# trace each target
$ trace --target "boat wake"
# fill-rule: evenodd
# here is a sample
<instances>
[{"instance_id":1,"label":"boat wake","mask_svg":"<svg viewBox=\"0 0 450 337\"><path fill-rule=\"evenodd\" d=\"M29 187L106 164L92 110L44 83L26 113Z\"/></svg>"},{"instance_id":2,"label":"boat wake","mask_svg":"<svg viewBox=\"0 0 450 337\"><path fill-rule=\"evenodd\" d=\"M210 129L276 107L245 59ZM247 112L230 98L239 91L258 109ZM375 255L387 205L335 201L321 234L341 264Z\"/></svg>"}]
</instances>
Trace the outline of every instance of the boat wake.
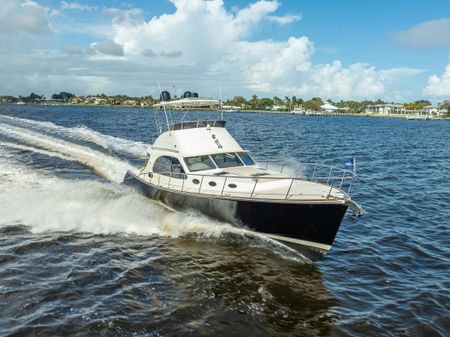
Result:
<instances>
[{"instance_id":1,"label":"boat wake","mask_svg":"<svg viewBox=\"0 0 450 337\"><path fill-rule=\"evenodd\" d=\"M0 226L25 225L34 233L49 232L87 232L95 234L128 234L149 236L154 235L176 238L189 237L244 240L251 245L268 248L283 256L304 262L306 260L300 254L272 240L240 228L214 220L195 212L173 212L162 205L139 194L133 190L120 184L126 171L131 168L130 164L111 155L86 146L74 143L49 133L49 129L75 134L86 141L94 133L96 138L95 144L104 143L104 148L114 148L117 152L123 145L128 152L132 152L134 141L104 135L84 127L66 128L49 123L10 118L13 123L7 122L3 115L0 124L0 202ZM25 154L29 154L56 158L81 164L107 180L101 181L97 179L73 180L58 176L50 169L37 169L20 160ZM24 126L17 126L18 121Z\"/></svg>"},{"instance_id":2,"label":"boat wake","mask_svg":"<svg viewBox=\"0 0 450 337\"><path fill-rule=\"evenodd\" d=\"M28 130L36 130L39 132L44 132L53 134L59 136L69 137L75 140L80 140L93 143L108 151L117 151L129 154L139 158L144 156L149 146L143 142L139 142L103 134L87 127L83 125L72 127L64 127L51 122L45 122L9 116L4 115L0 115L0 122L8 123L13 126L17 126L25 128Z\"/></svg>"}]
</instances>

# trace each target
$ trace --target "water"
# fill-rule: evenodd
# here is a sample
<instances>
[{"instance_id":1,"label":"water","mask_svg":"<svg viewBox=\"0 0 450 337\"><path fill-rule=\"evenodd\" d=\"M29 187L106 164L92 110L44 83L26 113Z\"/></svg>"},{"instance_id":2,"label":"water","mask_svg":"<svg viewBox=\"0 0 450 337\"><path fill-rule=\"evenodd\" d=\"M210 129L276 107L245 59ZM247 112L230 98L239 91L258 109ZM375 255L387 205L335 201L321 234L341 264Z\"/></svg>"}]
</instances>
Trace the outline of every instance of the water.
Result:
<instances>
[{"instance_id":1,"label":"water","mask_svg":"<svg viewBox=\"0 0 450 337\"><path fill-rule=\"evenodd\" d=\"M241 144L257 157L342 165L353 156L357 157L360 176L352 195L369 213L359 220L346 216L330 253L325 259L314 263L277 243L192 212L175 213L119 184L127 168L142 166L147 148L155 137L151 110L91 107L4 106L0 107L0 335L85 336L404 336L447 336L450 330L450 232L450 123L445 121L409 121L393 119L338 117L309 117L239 113L227 115L228 128Z\"/></svg>"}]
</instances>

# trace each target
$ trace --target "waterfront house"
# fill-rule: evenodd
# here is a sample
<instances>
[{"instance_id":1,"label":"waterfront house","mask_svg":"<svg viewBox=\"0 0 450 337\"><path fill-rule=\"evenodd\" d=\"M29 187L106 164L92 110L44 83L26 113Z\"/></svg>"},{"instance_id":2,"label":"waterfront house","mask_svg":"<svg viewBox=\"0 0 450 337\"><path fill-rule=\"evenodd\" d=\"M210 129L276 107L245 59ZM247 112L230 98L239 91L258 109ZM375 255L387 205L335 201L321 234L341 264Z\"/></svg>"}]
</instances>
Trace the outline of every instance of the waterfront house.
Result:
<instances>
[{"instance_id":1,"label":"waterfront house","mask_svg":"<svg viewBox=\"0 0 450 337\"><path fill-rule=\"evenodd\" d=\"M135 100L129 99L130 100L125 100L121 103L124 105L136 105L139 103Z\"/></svg>"},{"instance_id":2,"label":"waterfront house","mask_svg":"<svg viewBox=\"0 0 450 337\"><path fill-rule=\"evenodd\" d=\"M99 105L108 103L107 102L107 100L103 98L97 97L96 97L94 101L94 104Z\"/></svg>"},{"instance_id":3,"label":"waterfront house","mask_svg":"<svg viewBox=\"0 0 450 337\"><path fill-rule=\"evenodd\" d=\"M366 113L373 114L404 114L407 112L402 104L397 104L391 103L389 104L384 104L368 105L366 108Z\"/></svg>"},{"instance_id":4,"label":"waterfront house","mask_svg":"<svg viewBox=\"0 0 450 337\"><path fill-rule=\"evenodd\" d=\"M280 105L273 105L271 109L273 111L277 111L286 110L286 106Z\"/></svg>"},{"instance_id":5,"label":"waterfront house","mask_svg":"<svg viewBox=\"0 0 450 337\"><path fill-rule=\"evenodd\" d=\"M437 106L430 105L423 108L424 113L430 115L434 115L440 117L445 116L448 114L448 110L446 109L440 108Z\"/></svg>"},{"instance_id":6,"label":"waterfront house","mask_svg":"<svg viewBox=\"0 0 450 337\"><path fill-rule=\"evenodd\" d=\"M437 106L429 105L424 107L423 107L422 111L421 109L422 114L429 115L437 115L438 111L439 110Z\"/></svg>"},{"instance_id":7,"label":"waterfront house","mask_svg":"<svg viewBox=\"0 0 450 337\"><path fill-rule=\"evenodd\" d=\"M334 112L338 110L339 110L339 108L329 103L325 103L324 105L321 105L321 111L326 112Z\"/></svg>"},{"instance_id":8,"label":"waterfront house","mask_svg":"<svg viewBox=\"0 0 450 337\"><path fill-rule=\"evenodd\" d=\"M448 109L445 109L441 108L443 109L439 109L437 113L437 116L442 117L447 116L448 114Z\"/></svg>"}]
</instances>

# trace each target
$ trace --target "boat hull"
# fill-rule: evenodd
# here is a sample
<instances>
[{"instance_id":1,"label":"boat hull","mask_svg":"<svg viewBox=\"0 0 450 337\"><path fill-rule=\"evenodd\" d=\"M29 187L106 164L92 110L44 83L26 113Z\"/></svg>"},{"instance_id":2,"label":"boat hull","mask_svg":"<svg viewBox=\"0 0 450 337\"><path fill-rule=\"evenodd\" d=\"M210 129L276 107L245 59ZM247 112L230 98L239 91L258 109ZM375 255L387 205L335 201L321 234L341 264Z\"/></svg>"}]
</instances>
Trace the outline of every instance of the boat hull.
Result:
<instances>
[{"instance_id":1,"label":"boat hull","mask_svg":"<svg viewBox=\"0 0 450 337\"><path fill-rule=\"evenodd\" d=\"M291 246L299 246L311 248L323 254L330 250L348 206L343 203L321 202L300 202L230 198L181 192L165 189L152 184L141 179L129 171L124 179L124 184L135 187L149 198L160 201L172 208L179 210L190 209L195 209L208 216L240 226L244 226L249 229L280 241L287 243Z\"/></svg>"}]
</instances>

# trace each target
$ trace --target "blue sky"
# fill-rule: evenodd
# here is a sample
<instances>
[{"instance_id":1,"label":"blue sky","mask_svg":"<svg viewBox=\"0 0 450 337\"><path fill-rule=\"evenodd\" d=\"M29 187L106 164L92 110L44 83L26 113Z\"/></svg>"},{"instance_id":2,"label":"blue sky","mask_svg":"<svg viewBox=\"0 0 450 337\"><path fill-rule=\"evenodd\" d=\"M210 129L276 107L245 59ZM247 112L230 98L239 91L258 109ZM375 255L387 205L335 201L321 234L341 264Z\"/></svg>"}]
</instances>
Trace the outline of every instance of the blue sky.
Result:
<instances>
[{"instance_id":1,"label":"blue sky","mask_svg":"<svg viewBox=\"0 0 450 337\"><path fill-rule=\"evenodd\" d=\"M223 88L224 96L242 95L311 97L320 96L326 99L384 99L390 101L408 101L424 98L437 102L450 98L450 1L396 0L359 1L353 0L280 1L260 0L181 0L121 1L88 0L70 1L48 0L1 0L0 22L0 94L28 94L32 91L48 95L60 89L82 95L102 92L109 94L122 93L132 95L157 94L156 81L160 80L163 86L195 90L209 96L217 96L219 82Z\"/></svg>"}]
</instances>

